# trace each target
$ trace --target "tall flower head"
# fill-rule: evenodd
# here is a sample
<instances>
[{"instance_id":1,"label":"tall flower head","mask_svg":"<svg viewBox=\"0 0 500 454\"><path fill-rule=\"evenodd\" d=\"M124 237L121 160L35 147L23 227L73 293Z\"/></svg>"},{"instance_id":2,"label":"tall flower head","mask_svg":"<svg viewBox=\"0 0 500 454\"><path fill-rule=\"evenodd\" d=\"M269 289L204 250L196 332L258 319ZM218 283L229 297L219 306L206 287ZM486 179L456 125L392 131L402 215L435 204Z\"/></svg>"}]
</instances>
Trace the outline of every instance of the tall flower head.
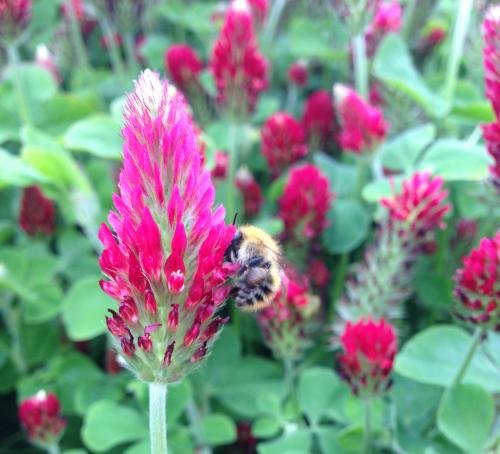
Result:
<instances>
[{"instance_id":1,"label":"tall flower head","mask_svg":"<svg viewBox=\"0 0 500 454\"><path fill-rule=\"evenodd\" d=\"M226 14L224 24L212 50L210 61L210 67L215 79L218 94L217 98L219 103L238 116L253 110L261 92L267 88L268 82L268 65L258 48L258 44L254 32L252 14L248 4L243 0L237 0L232 3Z\"/></svg>"},{"instance_id":2,"label":"tall flower head","mask_svg":"<svg viewBox=\"0 0 500 454\"><path fill-rule=\"evenodd\" d=\"M288 70L288 78L291 83L298 86L302 86L306 85L309 77L309 73L306 61L298 60L291 64Z\"/></svg>"},{"instance_id":3,"label":"tall flower head","mask_svg":"<svg viewBox=\"0 0 500 454\"><path fill-rule=\"evenodd\" d=\"M214 189L208 171L203 168L195 131L182 96L168 83L160 80L157 74L146 70L136 83L134 92L128 96L125 109L124 146L124 159L118 185L119 193L113 196L115 210L110 212L108 219L114 233L104 223L98 233L104 249L99 262L103 271L111 280L101 282L102 289L119 303L107 319L107 325L118 349L132 370L145 381L168 382L179 380L202 360L224 320L215 314L228 296L230 290L225 281L235 269L223 263L224 254L235 233L235 227L224 223L224 210L221 206L213 211Z\"/></svg>"},{"instance_id":4,"label":"tall flower head","mask_svg":"<svg viewBox=\"0 0 500 454\"><path fill-rule=\"evenodd\" d=\"M198 80L199 74L203 69L203 63L195 50L187 44L177 44L170 46L165 55L165 65L173 81L181 90L189 92L189 91L197 88L201 88Z\"/></svg>"},{"instance_id":5,"label":"tall flower head","mask_svg":"<svg viewBox=\"0 0 500 454\"><path fill-rule=\"evenodd\" d=\"M251 9L255 24L258 27L262 26L266 20L269 8L269 4L268 0L246 0Z\"/></svg>"},{"instance_id":6,"label":"tall flower head","mask_svg":"<svg viewBox=\"0 0 500 454\"><path fill-rule=\"evenodd\" d=\"M31 18L32 3L31 0L2 0L0 3L0 41L9 41L17 39L28 26Z\"/></svg>"},{"instance_id":7,"label":"tall flower head","mask_svg":"<svg viewBox=\"0 0 500 454\"><path fill-rule=\"evenodd\" d=\"M271 174L277 176L287 166L301 159L307 154L308 150L305 132L301 124L290 115L284 112L278 112L269 117L262 127L261 132L262 143L261 148L261 152L267 161Z\"/></svg>"},{"instance_id":8,"label":"tall flower head","mask_svg":"<svg viewBox=\"0 0 500 454\"><path fill-rule=\"evenodd\" d=\"M39 187L34 186L23 189L19 214L19 225L28 235L33 236L38 234L45 235L49 235L54 231L55 221L55 207L52 201L44 196Z\"/></svg>"},{"instance_id":9,"label":"tall flower head","mask_svg":"<svg viewBox=\"0 0 500 454\"><path fill-rule=\"evenodd\" d=\"M348 322L340 338L341 344L344 352L338 358L340 375L350 386L353 393L362 397L369 397L381 394L387 390L391 383L390 377L393 367L394 358L397 352L397 338L393 327L382 318L378 321L363 318L355 323Z\"/></svg>"},{"instance_id":10,"label":"tall flower head","mask_svg":"<svg viewBox=\"0 0 500 454\"><path fill-rule=\"evenodd\" d=\"M382 199L380 203L387 211L378 226L375 240L366 250L364 259L353 267L346 282L346 289L337 308L340 318L337 328L342 327L345 321L356 321L362 316L371 315L378 318L383 316L387 321L402 317L403 303L412 293L412 270L417 257L428 250L427 246L433 242L435 230L444 227L444 217L451 207L445 200L447 192L443 187L443 180L438 177L433 178L427 173L416 173L404 182L402 190L389 199Z\"/></svg>"},{"instance_id":11,"label":"tall flower head","mask_svg":"<svg viewBox=\"0 0 500 454\"><path fill-rule=\"evenodd\" d=\"M470 254L463 259L463 267L457 270L455 276L456 285L455 290L455 296L460 304L456 308L456 317L474 324L481 325L494 330L500 333L500 231L492 238L483 238L478 247L472 250Z\"/></svg>"},{"instance_id":12,"label":"tall flower head","mask_svg":"<svg viewBox=\"0 0 500 454\"><path fill-rule=\"evenodd\" d=\"M236 172L235 183L240 192L243 199L245 214L247 216L255 216L260 210L264 202L261 188L251 172L246 167L242 167Z\"/></svg>"},{"instance_id":13,"label":"tall flower head","mask_svg":"<svg viewBox=\"0 0 500 454\"><path fill-rule=\"evenodd\" d=\"M282 273L282 287L270 305L258 313L257 319L267 344L272 350L275 356L281 358L298 358L311 343L308 333L310 329L312 320L319 310L320 303L319 298L309 293L308 283L305 279L300 280L291 278Z\"/></svg>"},{"instance_id":14,"label":"tall flower head","mask_svg":"<svg viewBox=\"0 0 500 454\"><path fill-rule=\"evenodd\" d=\"M300 242L312 240L320 236L322 232L327 225L326 215L334 198L334 194L330 191L328 179L324 176L318 168L310 164L306 164L291 170L288 181L284 189L284 192L279 201L279 216L283 220L287 237L293 240Z\"/></svg>"},{"instance_id":15,"label":"tall flower head","mask_svg":"<svg viewBox=\"0 0 500 454\"><path fill-rule=\"evenodd\" d=\"M485 76L486 95L492 104L497 117L500 118L500 5L492 5L486 13L483 25L483 34L484 44L483 53Z\"/></svg>"},{"instance_id":16,"label":"tall flower head","mask_svg":"<svg viewBox=\"0 0 500 454\"><path fill-rule=\"evenodd\" d=\"M445 228L444 216L451 208L450 204L443 203L447 196L448 192L443 188L444 184L444 180L439 177L433 177L427 172L416 173L409 179L403 182L402 191L398 194L390 198L385 198L381 200L381 204L388 210L390 220L399 232L404 232L407 237L411 236L414 241L423 240L437 228Z\"/></svg>"},{"instance_id":17,"label":"tall flower head","mask_svg":"<svg viewBox=\"0 0 500 454\"><path fill-rule=\"evenodd\" d=\"M333 104L331 97L328 91L324 90L318 90L311 94L306 100L303 113L302 122L310 140L317 142L324 143L332 139L335 129L335 118Z\"/></svg>"},{"instance_id":18,"label":"tall flower head","mask_svg":"<svg viewBox=\"0 0 500 454\"><path fill-rule=\"evenodd\" d=\"M497 120L496 122L482 126L484 139L485 139L487 150L490 155L493 159L493 164L489 167L491 180L499 192L500 190L500 122Z\"/></svg>"},{"instance_id":19,"label":"tall flower head","mask_svg":"<svg viewBox=\"0 0 500 454\"><path fill-rule=\"evenodd\" d=\"M381 110L372 106L361 98L355 91L348 87L337 83L334 87L334 94L337 113L341 128L338 140L341 146L344 150L358 154L371 151L385 138L388 129L388 125L384 118Z\"/></svg>"},{"instance_id":20,"label":"tall flower head","mask_svg":"<svg viewBox=\"0 0 500 454\"><path fill-rule=\"evenodd\" d=\"M401 6L397 0L388 1L376 2L376 10L372 21L368 26L365 33L366 50L368 57L373 57L380 43L385 35L399 31L401 27L402 17L402 10Z\"/></svg>"},{"instance_id":21,"label":"tall flower head","mask_svg":"<svg viewBox=\"0 0 500 454\"><path fill-rule=\"evenodd\" d=\"M59 400L55 394L43 391L39 391L37 394L21 402L18 411L20 421L27 434L29 441L38 446L46 448L52 446L57 443L61 436L66 425L66 421L61 417Z\"/></svg>"}]
</instances>

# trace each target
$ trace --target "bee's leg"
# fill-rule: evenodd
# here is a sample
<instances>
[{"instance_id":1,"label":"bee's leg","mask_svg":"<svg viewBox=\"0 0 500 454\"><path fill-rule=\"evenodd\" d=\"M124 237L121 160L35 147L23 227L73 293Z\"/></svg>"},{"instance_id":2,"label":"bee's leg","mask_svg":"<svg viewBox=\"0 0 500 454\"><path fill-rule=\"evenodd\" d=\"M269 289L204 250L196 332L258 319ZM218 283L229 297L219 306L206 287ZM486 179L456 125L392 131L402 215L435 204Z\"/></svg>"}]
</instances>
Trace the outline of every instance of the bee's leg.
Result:
<instances>
[{"instance_id":1,"label":"bee's leg","mask_svg":"<svg viewBox=\"0 0 500 454\"><path fill-rule=\"evenodd\" d=\"M258 256L254 257L248 261L248 267L266 267L262 265L266 264L265 263L265 258L262 256Z\"/></svg>"}]
</instances>

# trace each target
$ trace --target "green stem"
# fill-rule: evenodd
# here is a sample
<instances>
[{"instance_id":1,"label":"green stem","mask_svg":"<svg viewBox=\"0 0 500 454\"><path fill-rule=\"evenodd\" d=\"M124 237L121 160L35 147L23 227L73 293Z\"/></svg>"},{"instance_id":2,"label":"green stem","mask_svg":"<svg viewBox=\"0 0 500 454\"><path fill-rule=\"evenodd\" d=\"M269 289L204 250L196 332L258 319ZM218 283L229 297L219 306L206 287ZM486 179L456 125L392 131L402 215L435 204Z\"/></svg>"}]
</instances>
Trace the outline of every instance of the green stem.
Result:
<instances>
[{"instance_id":1,"label":"green stem","mask_svg":"<svg viewBox=\"0 0 500 454\"><path fill-rule=\"evenodd\" d=\"M329 309L328 320L333 321L334 316L335 312L336 303L342 294L344 286L345 278L347 274L349 261L349 253L343 253L340 257L336 272L335 283L331 294L330 305Z\"/></svg>"},{"instance_id":2,"label":"green stem","mask_svg":"<svg viewBox=\"0 0 500 454\"><path fill-rule=\"evenodd\" d=\"M238 127L234 119L229 120L229 156L228 171L226 193L226 201L225 206L227 219L232 220L235 213L235 201L236 197L235 180L236 171L238 164L237 138L237 133Z\"/></svg>"},{"instance_id":3,"label":"green stem","mask_svg":"<svg viewBox=\"0 0 500 454\"><path fill-rule=\"evenodd\" d=\"M11 358L19 373L24 374L27 370L27 366L22 353L19 329L19 311L10 306L2 307L2 316L4 320L5 327L10 336L12 341L11 352Z\"/></svg>"},{"instance_id":4,"label":"green stem","mask_svg":"<svg viewBox=\"0 0 500 454\"><path fill-rule=\"evenodd\" d=\"M7 46L8 61L14 71L13 80L14 88L17 96L20 119L24 125L29 126L32 124L29 106L24 88L23 79L24 79L20 70L20 62L18 50L15 44L11 44Z\"/></svg>"},{"instance_id":5,"label":"green stem","mask_svg":"<svg viewBox=\"0 0 500 454\"><path fill-rule=\"evenodd\" d=\"M205 445L202 434L201 420L200 413L196 404L195 400L190 400L187 405L186 409L186 413L189 423L190 428L197 445L196 453L201 454L212 454L212 450L207 446Z\"/></svg>"},{"instance_id":6,"label":"green stem","mask_svg":"<svg viewBox=\"0 0 500 454\"><path fill-rule=\"evenodd\" d=\"M294 362L292 358L285 357L283 360L285 383L287 387L287 388L291 393L293 390L294 377L295 371Z\"/></svg>"},{"instance_id":7,"label":"green stem","mask_svg":"<svg viewBox=\"0 0 500 454\"><path fill-rule=\"evenodd\" d=\"M366 53L366 44L364 35L361 33L354 37L352 43L354 70L354 77L356 90L360 96L367 100L368 94L368 65Z\"/></svg>"},{"instance_id":8,"label":"green stem","mask_svg":"<svg viewBox=\"0 0 500 454\"><path fill-rule=\"evenodd\" d=\"M60 452L61 452L58 444L56 442L56 444L49 446L47 446L46 450L48 454L60 454Z\"/></svg>"},{"instance_id":9,"label":"green stem","mask_svg":"<svg viewBox=\"0 0 500 454\"><path fill-rule=\"evenodd\" d=\"M150 444L151 454L167 454L167 426L166 415L167 385L163 383L149 383L149 416Z\"/></svg>"},{"instance_id":10,"label":"green stem","mask_svg":"<svg viewBox=\"0 0 500 454\"><path fill-rule=\"evenodd\" d=\"M363 400L364 418L363 446L363 454L370 454L371 450L371 399L367 399Z\"/></svg>"},{"instance_id":11,"label":"green stem","mask_svg":"<svg viewBox=\"0 0 500 454\"><path fill-rule=\"evenodd\" d=\"M131 33L126 33L124 36L124 46L127 63L127 65L129 72L133 73L134 77L138 74L139 66L136 56L135 48L135 44L133 36Z\"/></svg>"},{"instance_id":12,"label":"green stem","mask_svg":"<svg viewBox=\"0 0 500 454\"><path fill-rule=\"evenodd\" d=\"M101 17L100 24L103 34L107 41L109 54L113 71L117 77L123 89L127 88L126 87L125 76L125 71L121 55L118 47L116 44L114 34L110 24L107 18Z\"/></svg>"},{"instance_id":13,"label":"green stem","mask_svg":"<svg viewBox=\"0 0 500 454\"><path fill-rule=\"evenodd\" d=\"M293 113L297 101L298 95L298 89L296 85L291 83L290 83L288 87L287 99L286 100L285 107L285 111L292 113Z\"/></svg>"},{"instance_id":14,"label":"green stem","mask_svg":"<svg viewBox=\"0 0 500 454\"><path fill-rule=\"evenodd\" d=\"M362 196L362 191L364 187L366 179L367 171L368 166L365 160L360 156L357 161L356 172L356 180L355 184L354 195L357 199L361 200Z\"/></svg>"},{"instance_id":15,"label":"green stem","mask_svg":"<svg viewBox=\"0 0 500 454\"><path fill-rule=\"evenodd\" d=\"M80 68L86 74L90 74L90 69L88 57L84 42L82 36L81 31L73 4L72 2L68 2L69 6L70 35L71 39L75 52L76 56L77 64Z\"/></svg>"},{"instance_id":16,"label":"green stem","mask_svg":"<svg viewBox=\"0 0 500 454\"><path fill-rule=\"evenodd\" d=\"M483 327L477 327L474 333L467 351L463 361L455 377L452 382L451 387L459 385L464 376L478 346L485 331Z\"/></svg>"},{"instance_id":17,"label":"green stem","mask_svg":"<svg viewBox=\"0 0 500 454\"><path fill-rule=\"evenodd\" d=\"M279 22L285 6L287 0L275 0L272 5L272 8L266 26L265 35L270 43L273 38L276 31L277 26Z\"/></svg>"},{"instance_id":18,"label":"green stem","mask_svg":"<svg viewBox=\"0 0 500 454\"><path fill-rule=\"evenodd\" d=\"M452 44L447 65L447 69L444 93L447 104L451 107L458 77L459 67L463 52L470 21L473 5L473 0L460 0L458 7L454 30L452 40Z\"/></svg>"}]
</instances>

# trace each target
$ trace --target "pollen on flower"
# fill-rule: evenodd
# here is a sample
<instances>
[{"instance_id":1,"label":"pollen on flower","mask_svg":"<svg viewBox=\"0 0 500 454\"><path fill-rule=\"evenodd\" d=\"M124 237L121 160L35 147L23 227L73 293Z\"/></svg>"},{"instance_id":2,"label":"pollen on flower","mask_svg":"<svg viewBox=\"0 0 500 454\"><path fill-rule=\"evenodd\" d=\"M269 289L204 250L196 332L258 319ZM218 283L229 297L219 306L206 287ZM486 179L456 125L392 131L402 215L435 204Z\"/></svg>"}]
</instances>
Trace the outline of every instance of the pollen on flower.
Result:
<instances>
[{"instance_id":1,"label":"pollen on flower","mask_svg":"<svg viewBox=\"0 0 500 454\"><path fill-rule=\"evenodd\" d=\"M215 325L217 311L226 300L230 289L227 281L234 270L224 265L224 254L235 233L234 226L225 224L223 207L213 208L215 192L208 171L203 167L197 134L183 96L151 70L146 70L135 84L135 91L128 97L125 109L124 146L124 160L119 179L119 193L113 195L114 208L107 217L114 234L107 225L102 225L98 236L105 247L98 262L109 280L101 283L102 290L118 301L118 311L111 310L106 322L118 350L134 372L144 381L167 382L178 380L191 371L200 361L191 361L192 355L202 360L201 349L210 348L217 333L201 340L199 335L212 327L220 328L221 324ZM207 302L213 302L210 312L206 310Z\"/></svg>"}]
</instances>

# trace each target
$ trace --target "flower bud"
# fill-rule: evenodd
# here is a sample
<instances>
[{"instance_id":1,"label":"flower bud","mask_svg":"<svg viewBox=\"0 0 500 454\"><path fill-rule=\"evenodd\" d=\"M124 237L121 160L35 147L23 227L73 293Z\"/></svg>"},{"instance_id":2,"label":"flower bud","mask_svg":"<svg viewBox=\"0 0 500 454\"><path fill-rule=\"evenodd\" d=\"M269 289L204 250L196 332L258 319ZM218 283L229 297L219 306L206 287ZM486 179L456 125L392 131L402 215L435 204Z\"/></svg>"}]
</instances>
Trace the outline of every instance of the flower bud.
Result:
<instances>
[{"instance_id":1,"label":"flower bud","mask_svg":"<svg viewBox=\"0 0 500 454\"><path fill-rule=\"evenodd\" d=\"M20 226L29 236L42 235L49 235L54 232L55 222L55 207L52 201L46 198L38 187L34 186L23 189L19 217L19 222Z\"/></svg>"}]
</instances>

